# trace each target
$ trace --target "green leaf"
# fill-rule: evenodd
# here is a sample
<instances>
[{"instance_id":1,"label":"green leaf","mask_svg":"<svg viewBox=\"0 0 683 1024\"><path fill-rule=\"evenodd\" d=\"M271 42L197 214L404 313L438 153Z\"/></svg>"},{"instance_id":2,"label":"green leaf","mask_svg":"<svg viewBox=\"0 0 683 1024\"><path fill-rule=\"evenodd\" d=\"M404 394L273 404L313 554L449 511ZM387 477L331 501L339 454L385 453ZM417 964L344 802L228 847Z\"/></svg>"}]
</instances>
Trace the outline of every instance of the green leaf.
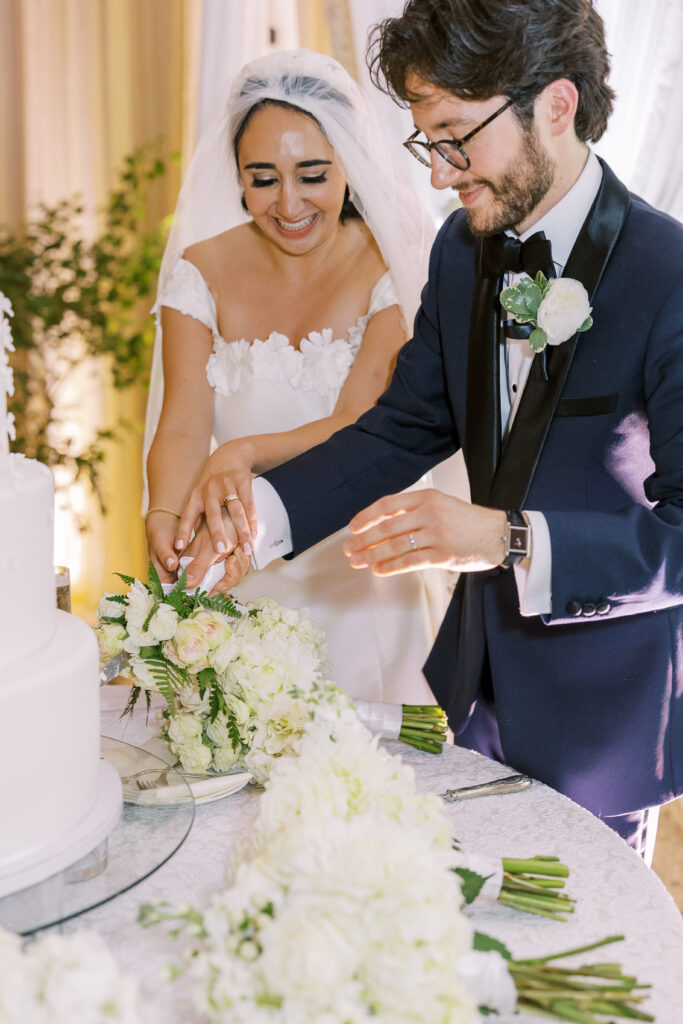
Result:
<instances>
[{"instance_id":1,"label":"green leaf","mask_svg":"<svg viewBox=\"0 0 683 1024\"><path fill-rule=\"evenodd\" d=\"M456 874L461 878L461 890L466 904L468 905L474 902L479 895L485 883L490 876L483 876L466 868L458 867L453 869Z\"/></svg>"},{"instance_id":2,"label":"green leaf","mask_svg":"<svg viewBox=\"0 0 683 1024\"><path fill-rule=\"evenodd\" d=\"M100 615L99 620L101 623L118 624L125 626L126 624L126 620L124 615L116 617L114 616Z\"/></svg>"},{"instance_id":3,"label":"green leaf","mask_svg":"<svg viewBox=\"0 0 683 1024\"><path fill-rule=\"evenodd\" d=\"M114 594L106 594L106 600L116 603L122 604L126 604L128 599L126 595L116 593Z\"/></svg>"},{"instance_id":4,"label":"green leaf","mask_svg":"<svg viewBox=\"0 0 683 1024\"><path fill-rule=\"evenodd\" d=\"M540 352L547 346L547 335L545 331L538 327L536 327L529 337L529 343L534 352Z\"/></svg>"},{"instance_id":5,"label":"green leaf","mask_svg":"<svg viewBox=\"0 0 683 1024\"><path fill-rule=\"evenodd\" d=\"M114 575L117 575L126 585L131 586L135 583L135 577L126 575L117 571Z\"/></svg>"},{"instance_id":6,"label":"green leaf","mask_svg":"<svg viewBox=\"0 0 683 1024\"><path fill-rule=\"evenodd\" d=\"M120 719L131 715L138 701L141 691L141 687L136 685L130 688L131 690L127 702L121 714Z\"/></svg>"},{"instance_id":7,"label":"green leaf","mask_svg":"<svg viewBox=\"0 0 683 1024\"><path fill-rule=\"evenodd\" d=\"M149 579L148 586L150 593L160 601L164 600L164 595L162 585L157 571L151 559L149 560L148 574Z\"/></svg>"},{"instance_id":8,"label":"green leaf","mask_svg":"<svg viewBox=\"0 0 683 1024\"><path fill-rule=\"evenodd\" d=\"M155 685L164 696L171 714L175 714L175 689L187 681L187 672L162 657L146 659L146 665L154 681Z\"/></svg>"},{"instance_id":9,"label":"green leaf","mask_svg":"<svg viewBox=\"0 0 683 1024\"><path fill-rule=\"evenodd\" d=\"M543 293L546 291L549 286L550 282L546 277L543 271L539 270L536 275L534 279L534 283L540 288Z\"/></svg>"},{"instance_id":10,"label":"green leaf","mask_svg":"<svg viewBox=\"0 0 683 1024\"><path fill-rule=\"evenodd\" d=\"M197 592L196 597L197 603L206 609L220 612L232 618L241 618L242 614L234 603L233 599L228 595L218 594L211 597L205 592Z\"/></svg>"},{"instance_id":11,"label":"green leaf","mask_svg":"<svg viewBox=\"0 0 683 1024\"><path fill-rule=\"evenodd\" d=\"M473 938L473 948L475 951L488 952L495 951L501 954L507 960L512 960L511 953L503 943L496 939L483 933L475 931Z\"/></svg>"},{"instance_id":12,"label":"green leaf","mask_svg":"<svg viewBox=\"0 0 683 1024\"><path fill-rule=\"evenodd\" d=\"M150 624L151 620L157 611L160 603L159 598L155 599L151 608L144 621L142 628L143 633L147 631Z\"/></svg>"},{"instance_id":13,"label":"green leaf","mask_svg":"<svg viewBox=\"0 0 683 1024\"><path fill-rule=\"evenodd\" d=\"M242 748L242 741L238 726L233 716L228 716L227 729L233 750L238 751Z\"/></svg>"},{"instance_id":14,"label":"green leaf","mask_svg":"<svg viewBox=\"0 0 683 1024\"><path fill-rule=\"evenodd\" d=\"M583 332L591 328L593 324L593 319L590 315L577 330L577 334Z\"/></svg>"},{"instance_id":15,"label":"green leaf","mask_svg":"<svg viewBox=\"0 0 683 1024\"><path fill-rule=\"evenodd\" d=\"M215 669L210 666L199 671L197 675L200 697L203 698L207 688L215 684L217 680L217 675Z\"/></svg>"},{"instance_id":16,"label":"green leaf","mask_svg":"<svg viewBox=\"0 0 683 1024\"><path fill-rule=\"evenodd\" d=\"M212 687L209 699L210 715L210 721L214 722L221 711L226 711L225 698L220 686L216 685Z\"/></svg>"}]
</instances>

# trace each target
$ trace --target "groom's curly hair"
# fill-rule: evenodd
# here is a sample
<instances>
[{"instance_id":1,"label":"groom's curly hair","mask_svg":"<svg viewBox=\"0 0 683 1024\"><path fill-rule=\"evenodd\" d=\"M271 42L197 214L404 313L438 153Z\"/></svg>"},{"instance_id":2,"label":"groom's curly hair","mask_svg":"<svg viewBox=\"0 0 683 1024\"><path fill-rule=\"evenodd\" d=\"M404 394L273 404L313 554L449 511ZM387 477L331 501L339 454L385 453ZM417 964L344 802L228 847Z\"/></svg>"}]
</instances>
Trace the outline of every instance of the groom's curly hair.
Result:
<instances>
[{"instance_id":1,"label":"groom's curly hair","mask_svg":"<svg viewBox=\"0 0 683 1024\"><path fill-rule=\"evenodd\" d=\"M497 95L510 97L521 125L529 128L533 120L534 100L550 82L563 77L573 81L580 95L574 126L580 141L598 140L605 131L615 95L606 80L609 72L609 55L606 48L603 22L590 0L408 0L401 16L386 19L372 29L368 47L368 63L373 83L404 105L420 98L409 91L405 80L412 74L464 100L485 100Z\"/></svg>"}]
</instances>

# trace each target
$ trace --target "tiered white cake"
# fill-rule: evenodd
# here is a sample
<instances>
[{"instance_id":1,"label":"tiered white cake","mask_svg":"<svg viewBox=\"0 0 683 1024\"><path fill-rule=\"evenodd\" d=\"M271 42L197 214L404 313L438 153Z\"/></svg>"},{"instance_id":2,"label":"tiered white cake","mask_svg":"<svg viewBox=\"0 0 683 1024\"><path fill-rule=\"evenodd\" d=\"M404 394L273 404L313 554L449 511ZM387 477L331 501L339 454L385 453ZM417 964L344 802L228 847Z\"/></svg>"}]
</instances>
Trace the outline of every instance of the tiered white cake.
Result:
<instances>
[{"instance_id":1,"label":"tiered white cake","mask_svg":"<svg viewBox=\"0 0 683 1024\"><path fill-rule=\"evenodd\" d=\"M53 556L53 479L48 467L13 453L0 462L0 897L48 877L92 850L117 820L121 808L120 785L101 765L99 757L99 696L97 644L92 630L81 620L56 608Z\"/></svg>"}]
</instances>

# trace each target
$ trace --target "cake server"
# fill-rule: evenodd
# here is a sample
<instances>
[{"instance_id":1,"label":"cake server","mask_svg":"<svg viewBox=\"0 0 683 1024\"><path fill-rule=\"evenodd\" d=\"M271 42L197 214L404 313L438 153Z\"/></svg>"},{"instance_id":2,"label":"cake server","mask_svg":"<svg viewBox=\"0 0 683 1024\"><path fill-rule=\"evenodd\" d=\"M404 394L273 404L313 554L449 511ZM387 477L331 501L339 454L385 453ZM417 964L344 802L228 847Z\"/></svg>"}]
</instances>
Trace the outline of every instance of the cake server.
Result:
<instances>
[{"instance_id":1,"label":"cake server","mask_svg":"<svg viewBox=\"0 0 683 1024\"><path fill-rule=\"evenodd\" d=\"M532 785L532 779L526 775L516 774L498 779L482 784L447 790L440 795L447 802L454 802L482 796L521 792Z\"/></svg>"},{"instance_id":2,"label":"cake server","mask_svg":"<svg viewBox=\"0 0 683 1024\"><path fill-rule=\"evenodd\" d=\"M100 670L99 677L99 682L100 686L104 685L120 674L123 669L128 663L131 657L129 653L122 651L103 665Z\"/></svg>"}]
</instances>

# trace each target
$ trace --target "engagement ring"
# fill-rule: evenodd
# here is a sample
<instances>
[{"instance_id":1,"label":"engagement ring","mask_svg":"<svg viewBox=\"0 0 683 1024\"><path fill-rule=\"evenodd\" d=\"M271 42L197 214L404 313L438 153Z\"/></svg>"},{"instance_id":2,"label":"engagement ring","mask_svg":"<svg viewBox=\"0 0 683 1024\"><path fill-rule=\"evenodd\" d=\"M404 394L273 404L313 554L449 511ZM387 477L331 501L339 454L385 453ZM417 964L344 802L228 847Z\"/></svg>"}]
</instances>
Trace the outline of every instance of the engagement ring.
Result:
<instances>
[{"instance_id":1,"label":"engagement ring","mask_svg":"<svg viewBox=\"0 0 683 1024\"><path fill-rule=\"evenodd\" d=\"M236 493L231 493L224 498L223 503L227 505L230 501L239 500L239 495Z\"/></svg>"},{"instance_id":2,"label":"engagement ring","mask_svg":"<svg viewBox=\"0 0 683 1024\"><path fill-rule=\"evenodd\" d=\"M409 532L408 537L413 550L417 550L417 545L414 537L412 532Z\"/></svg>"}]
</instances>

